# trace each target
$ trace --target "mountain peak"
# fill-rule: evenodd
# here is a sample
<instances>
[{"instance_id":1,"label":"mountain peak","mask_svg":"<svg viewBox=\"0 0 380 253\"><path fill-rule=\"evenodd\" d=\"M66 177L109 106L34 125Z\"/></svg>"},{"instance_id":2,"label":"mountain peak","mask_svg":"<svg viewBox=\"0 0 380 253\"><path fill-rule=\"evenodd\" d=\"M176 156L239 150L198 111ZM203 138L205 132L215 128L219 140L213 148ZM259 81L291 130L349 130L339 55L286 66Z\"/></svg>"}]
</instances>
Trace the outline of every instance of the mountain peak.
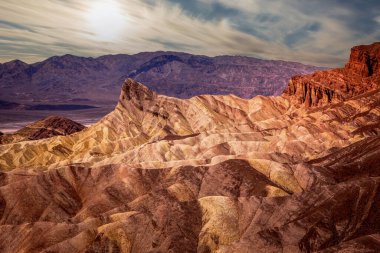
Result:
<instances>
[{"instance_id":1,"label":"mountain peak","mask_svg":"<svg viewBox=\"0 0 380 253\"><path fill-rule=\"evenodd\" d=\"M129 78L124 81L121 92L120 99L121 101L126 100L136 100L140 101L147 100L153 100L157 95L157 94L144 85L130 78Z\"/></svg>"},{"instance_id":2,"label":"mountain peak","mask_svg":"<svg viewBox=\"0 0 380 253\"><path fill-rule=\"evenodd\" d=\"M144 85L130 78L129 78L124 81L124 82L122 86L121 93L119 99L119 105L122 107L131 109L130 105L133 105L133 107L137 108L142 111L143 111L145 106L146 106L146 102L153 101L157 96L157 94Z\"/></svg>"}]
</instances>

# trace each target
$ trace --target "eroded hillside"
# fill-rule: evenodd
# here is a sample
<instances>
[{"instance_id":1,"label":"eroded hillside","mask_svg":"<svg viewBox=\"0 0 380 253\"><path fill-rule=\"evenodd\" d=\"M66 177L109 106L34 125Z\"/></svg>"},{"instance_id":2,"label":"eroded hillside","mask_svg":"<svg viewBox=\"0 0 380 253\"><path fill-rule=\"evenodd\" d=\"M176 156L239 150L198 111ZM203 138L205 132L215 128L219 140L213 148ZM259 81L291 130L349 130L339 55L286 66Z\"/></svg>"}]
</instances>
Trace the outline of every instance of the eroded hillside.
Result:
<instances>
[{"instance_id":1,"label":"eroded hillside","mask_svg":"<svg viewBox=\"0 0 380 253\"><path fill-rule=\"evenodd\" d=\"M355 89L362 85L360 92L349 93L336 99L322 99L323 103L310 103L300 98L301 92L291 92L295 81L290 82L288 93L277 97L257 97L247 100L232 95L226 96L205 95L182 99L160 95L131 79L125 80L116 109L93 126L71 135L4 145L0 145L0 251L7 252L262 252L378 252L380 248L380 190L380 92L378 84L379 69L373 68L369 82L355 83ZM334 94L342 94L345 90L329 84L341 77L347 78L356 71L358 75L363 75L363 68L348 63L349 73L339 70L323 72L324 78L323 87L330 87ZM316 83L313 75L302 77L305 82ZM374 44L369 52L377 51L378 44ZM379 60L376 53L369 58Z\"/></svg>"}]
</instances>

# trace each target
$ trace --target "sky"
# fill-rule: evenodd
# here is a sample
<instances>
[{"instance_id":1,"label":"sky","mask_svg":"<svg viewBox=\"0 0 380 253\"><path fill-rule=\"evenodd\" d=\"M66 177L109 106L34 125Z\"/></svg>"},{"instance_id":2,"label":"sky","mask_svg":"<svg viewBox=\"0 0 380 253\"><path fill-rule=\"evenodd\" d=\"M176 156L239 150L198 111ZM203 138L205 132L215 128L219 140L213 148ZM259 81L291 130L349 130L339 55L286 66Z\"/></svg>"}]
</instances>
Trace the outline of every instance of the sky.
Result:
<instances>
[{"instance_id":1,"label":"sky","mask_svg":"<svg viewBox=\"0 0 380 253\"><path fill-rule=\"evenodd\" d=\"M70 54L95 57L100 55L125 53L130 54L147 51L178 51L212 56L219 55L243 55L266 59L295 61L320 66L336 67L344 65L349 55L349 50L352 46L380 41L380 0L191 0L8 0L0 0L0 62L19 59L29 63L43 60L54 55Z\"/></svg>"}]
</instances>

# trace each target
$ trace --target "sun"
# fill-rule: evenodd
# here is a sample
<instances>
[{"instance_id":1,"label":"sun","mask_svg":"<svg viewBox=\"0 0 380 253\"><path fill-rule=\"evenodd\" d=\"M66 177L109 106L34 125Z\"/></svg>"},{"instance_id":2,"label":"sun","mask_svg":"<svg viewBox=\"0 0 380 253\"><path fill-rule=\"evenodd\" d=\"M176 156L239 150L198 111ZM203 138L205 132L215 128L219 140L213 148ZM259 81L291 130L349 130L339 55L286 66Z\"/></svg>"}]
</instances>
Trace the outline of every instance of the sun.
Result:
<instances>
[{"instance_id":1,"label":"sun","mask_svg":"<svg viewBox=\"0 0 380 253\"><path fill-rule=\"evenodd\" d=\"M94 33L97 39L105 41L110 41L118 39L121 35L125 29L125 25L128 18L122 14L121 9L117 0L97 0L92 3L90 7L86 13L86 18L90 32Z\"/></svg>"}]
</instances>

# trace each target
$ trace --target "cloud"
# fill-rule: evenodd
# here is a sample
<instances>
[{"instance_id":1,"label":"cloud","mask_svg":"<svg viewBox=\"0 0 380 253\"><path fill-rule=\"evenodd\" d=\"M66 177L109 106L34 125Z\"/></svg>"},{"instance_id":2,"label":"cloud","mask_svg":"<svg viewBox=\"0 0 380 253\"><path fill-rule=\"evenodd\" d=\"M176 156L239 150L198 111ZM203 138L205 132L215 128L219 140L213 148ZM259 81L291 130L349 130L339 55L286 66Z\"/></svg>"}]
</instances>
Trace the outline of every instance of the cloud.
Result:
<instances>
[{"instance_id":1,"label":"cloud","mask_svg":"<svg viewBox=\"0 0 380 253\"><path fill-rule=\"evenodd\" d=\"M13 29L26 30L24 31L35 32L27 26L22 25L15 23L4 20L0 20L0 27Z\"/></svg>"},{"instance_id":2,"label":"cloud","mask_svg":"<svg viewBox=\"0 0 380 253\"><path fill-rule=\"evenodd\" d=\"M290 33L285 36L284 41L287 46L292 47L292 46L303 42L303 41L307 41L310 37L311 34L317 32L321 30L321 24L317 22L313 22L315 23L310 23L305 25Z\"/></svg>"},{"instance_id":3,"label":"cloud","mask_svg":"<svg viewBox=\"0 0 380 253\"><path fill-rule=\"evenodd\" d=\"M262 58L290 60L324 66L341 66L347 58L349 48L354 45L371 43L380 37L378 26L380 14L380 4L375 1L360 1L326 0L319 1L299 0L278 1L274 0L149 0L93 0L89 1L69 0L36 0L32 1L22 0L0 1L0 58L2 62L16 58L27 61L38 61L53 55L59 55L67 53L86 56L96 56L113 53L135 53L143 51L170 50L209 55L219 55L224 54L253 56ZM97 12L91 12L95 3L117 4L120 13L116 23L104 16L100 20L96 20ZM118 36L98 36L102 33L108 35L107 30L117 28ZM99 21L99 25L89 24L89 12L92 20ZM107 21L102 23L102 19Z\"/></svg>"},{"instance_id":4,"label":"cloud","mask_svg":"<svg viewBox=\"0 0 380 253\"><path fill-rule=\"evenodd\" d=\"M375 17L375 21L379 24L380 24L380 16L376 16L378 17Z\"/></svg>"}]
</instances>

